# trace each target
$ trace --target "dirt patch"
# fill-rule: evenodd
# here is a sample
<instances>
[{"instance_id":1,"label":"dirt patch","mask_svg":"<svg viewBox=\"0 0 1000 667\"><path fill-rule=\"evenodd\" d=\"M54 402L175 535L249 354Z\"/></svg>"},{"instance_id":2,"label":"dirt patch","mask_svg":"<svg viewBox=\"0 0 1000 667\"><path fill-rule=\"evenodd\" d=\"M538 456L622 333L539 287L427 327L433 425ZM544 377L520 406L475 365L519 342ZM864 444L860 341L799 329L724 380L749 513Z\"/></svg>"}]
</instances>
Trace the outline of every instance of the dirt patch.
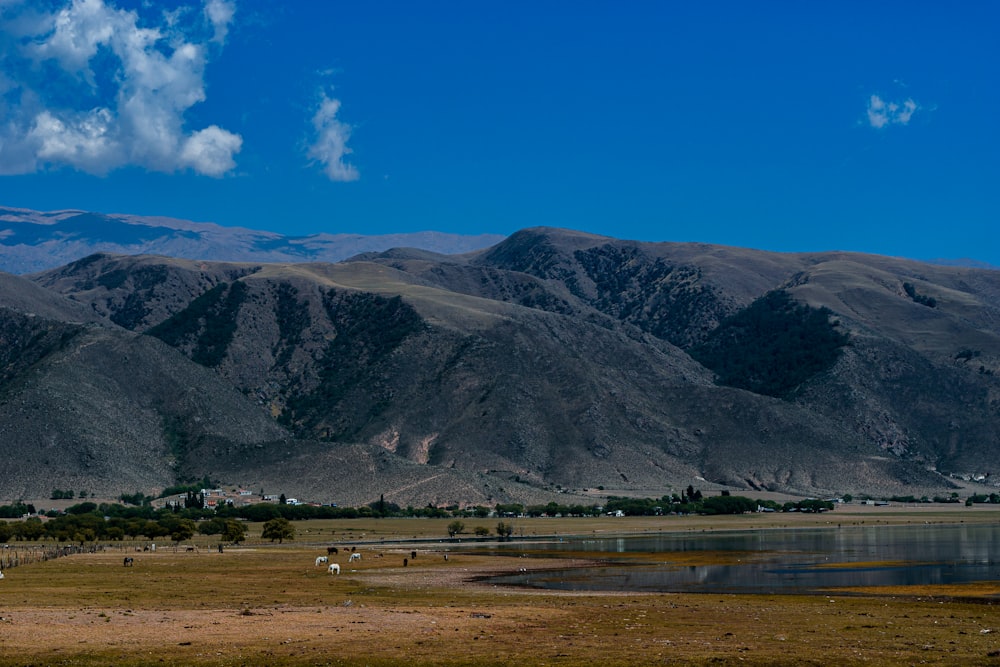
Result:
<instances>
[{"instance_id":1,"label":"dirt patch","mask_svg":"<svg viewBox=\"0 0 1000 667\"><path fill-rule=\"evenodd\" d=\"M0 665L471 665L686 664L815 665L980 664L1000 661L1000 622L991 582L953 589L929 588L813 596L560 592L506 588L482 580L486 575L585 565L608 560L595 554L566 554L561 558L450 552L454 545L387 546L357 543L362 560L351 562L343 551L333 559L341 565L341 575L331 575L314 560L327 552L325 546L294 544L194 551L159 549L154 553L132 551L133 567L122 567L126 549L71 556L11 569L0 583ZM733 556L687 551L670 555L684 566Z\"/></svg>"}]
</instances>

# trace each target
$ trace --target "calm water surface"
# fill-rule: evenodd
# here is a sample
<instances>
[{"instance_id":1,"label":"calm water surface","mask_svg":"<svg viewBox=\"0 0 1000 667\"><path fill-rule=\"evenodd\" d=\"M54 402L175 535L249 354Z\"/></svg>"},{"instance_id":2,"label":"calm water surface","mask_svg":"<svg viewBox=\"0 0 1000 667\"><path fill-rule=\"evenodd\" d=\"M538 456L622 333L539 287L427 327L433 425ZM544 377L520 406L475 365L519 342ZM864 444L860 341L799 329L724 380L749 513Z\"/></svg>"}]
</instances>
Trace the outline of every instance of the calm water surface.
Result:
<instances>
[{"instance_id":1,"label":"calm water surface","mask_svg":"<svg viewBox=\"0 0 1000 667\"><path fill-rule=\"evenodd\" d=\"M563 590L686 592L789 593L826 591L840 587L953 584L1000 579L1000 525L922 525L908 526L857 527L679 534L601 539L573 539L546 546L547 550L606 552L611 560L616 553L738 552L739 562L721 565L617 564L593 568L577 568L492 577L493 583ZM504 548L525 551L525 547L514 544Z\"/></svg>"}]
</instances>

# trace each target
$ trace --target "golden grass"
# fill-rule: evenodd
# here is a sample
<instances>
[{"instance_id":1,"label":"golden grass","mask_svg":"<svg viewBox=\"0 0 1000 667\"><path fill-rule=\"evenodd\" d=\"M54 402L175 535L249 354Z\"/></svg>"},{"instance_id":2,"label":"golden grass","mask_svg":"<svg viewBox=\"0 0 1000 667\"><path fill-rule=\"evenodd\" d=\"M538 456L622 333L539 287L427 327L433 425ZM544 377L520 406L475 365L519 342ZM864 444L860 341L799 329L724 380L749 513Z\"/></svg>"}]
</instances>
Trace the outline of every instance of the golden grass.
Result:
<instances>
[{"instance_id":1,"label":"golden grass","mask_svg":"<svg viewBox=\"0 0 1000 667\"><path fill-rule=\"evenodd\" d=\"M506 589L474 581L484 574L553 567L552 559L452 553L446 562L438 542L389 543L390 539L439 538L446 523L426 520L370 521L299 524L299 537L292 544L190 551L159 547L155 553L118 550L73 556L9 570L0 585L0 665L398 665L559 665L716 664L793 665L1000 664L1000 615L993 604L969 597L998 594L1000 587L990 582L961 587L858 590L849 595L585 594ZM337 555L344 571L338 577L313 564L326 543L347 544L350 535L364 559L350 564L343 552ZM691 565L734 555L684 552L656 558ZM646 520L607 519L625 530L648 531ZM580 526L571 520L538 520L566 535ZM582 564L597 554L562 554ZM121 565L125 553L136 558L132 569ZM528 522L526 531L542 528Z\"/></svg>"}]
</instances>

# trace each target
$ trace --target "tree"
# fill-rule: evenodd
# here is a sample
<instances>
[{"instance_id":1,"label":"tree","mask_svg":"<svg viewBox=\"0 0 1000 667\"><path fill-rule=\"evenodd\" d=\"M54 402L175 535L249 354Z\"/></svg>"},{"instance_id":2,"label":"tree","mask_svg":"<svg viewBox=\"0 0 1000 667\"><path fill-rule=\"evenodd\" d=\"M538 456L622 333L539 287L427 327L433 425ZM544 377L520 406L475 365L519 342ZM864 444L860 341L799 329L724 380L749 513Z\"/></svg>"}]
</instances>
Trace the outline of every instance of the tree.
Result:
<instances>
[{"instance_id":1,"label":"tree","mask_svg":"<svg viewBox=\"0 0 1000 667\"><path fill-rule=\"evenodd\" d=\"M463 533L465 527L464 523L460 521L456 520L449 523L447 527L447 530L449 537L453 537L457 534Z\"/></svg>"},{"instance_id":2,"label":"tree","mask_svg":"<svg viewBox=\"0 0 1000 667\"><path fill-rule=\"evenodd\" d=\"M170 531L164 526L157 521L151 520L145 520L142 524L139 534L143 535L150 539L154 539L160 536L169 534Z\"/></svg>"},{"instance_id":3,"label":"tree","mask_svg":"<svg viewBox=\"0 0 1000 667\"><path fill-rule=\"evenodd\" d=\"M225 520L225 527L222 533L222 539L237 544L245 539L246 527L242 522L232 519Z\"/></svg>"},{"instance_id":4,"label":"tree","mask_svg":"<svg viewBox=\"0 0 1000 667\"><path fill-rule=\"evenodd\" d=\"M746 497L729 495L731 496L720 496L705 498L703 501L703 511L707 514L740 514L754 511L757 505L754 501Z\"/></svg>"},{"instance_id":5,"label":"tree","mask_svg":"<svg viewBox=\"0 0 1000 667\"><path fill-rule=\"evenodd\" d=\"M278 540L280 545L284 539L294 540L295 531L294 527L288 520L283 517L277 517L266 522L263 527L262 536L263 539L268 539L272 542Z\"/></svg>"},{"instance_id":6,"label":"tree","mask_svg":"<svg viewBox=\"0 0 1000 667\"><path fill-rule=\"evenodd\" d=\"M45 529L40 519L36 517L32 517L22 522L13 523L14 536L23 540L38 540L44 535Z\"/></svg>"},{"instance_id":7,"label":"tree","mask_svg":"<svg viewBox=\"0 0 1000 667\"><path fill-rule=\"evenodd\" d=\"M501 540L505 539L509 539L513 533L514 529L513 523L501 521L497 523L496 532Z\"/></svg>"},{"instance_id":8,"label":"tree","mask_svg":"<svg viewBox=\"0 0 1000 667\"><path fill-rule=\"evenodd\" d=\"M190 519L179 519L171 528L170 536L173 541L177 543L190 539L196 533L196 524Z\"/></svg>"},{"instance_id":9,"label":"tree","mask_svg":"<svg viewBox=\"0 0 1000 667\"><path fill-rule=\"evenodd\" d=\"M722 321L703 342L687 351L698 362L715 372L717 384L735 387L779 398L788 398L798 386L833 366L840 355L840 349L849 342L849 338L832 318L833 312L826 308L817 309L793 300L787 292L779 290L764 295L745 308Z\"/></svg>"},{"instance_id":10,"label":"tree","mask_svg":"<svg viewBox=\"0 0 1000 667\"><path fill-rule=\"evenodd\" d=\"M98 509L97 504L92 502L84 502L66 508L66 514L75 515L80 515L92 513Z\"/></svg>"}]
</instances>

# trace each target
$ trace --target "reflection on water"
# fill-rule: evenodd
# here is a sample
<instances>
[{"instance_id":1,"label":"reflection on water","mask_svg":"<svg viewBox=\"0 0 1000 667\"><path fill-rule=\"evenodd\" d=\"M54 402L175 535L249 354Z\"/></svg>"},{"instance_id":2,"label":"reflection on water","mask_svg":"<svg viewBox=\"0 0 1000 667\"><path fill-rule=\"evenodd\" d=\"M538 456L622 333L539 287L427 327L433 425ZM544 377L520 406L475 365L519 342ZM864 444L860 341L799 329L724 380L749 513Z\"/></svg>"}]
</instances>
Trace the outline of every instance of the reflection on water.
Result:
<instances>
[{"instance_id":1,"label":"reflection on water","mask_svg":"<svg viewBox=\"0 0 1000 667\"><path fill-rule=\"evenodd\" d=\"M550 550L620 553L749 552L747 562L717 565L673 565L669 562L644 565L619 565L517 574L492 578L493 583L566 590L604 590L625 591L779 593L808 592L842 587L953 584L1000 579L1000 526L985 525L852 527L796 530L769 530L717 533L681 534L605 539L569 540L545 547ZM507 545L523 552L524 546Z\"/></svg>"}]
</instances>

